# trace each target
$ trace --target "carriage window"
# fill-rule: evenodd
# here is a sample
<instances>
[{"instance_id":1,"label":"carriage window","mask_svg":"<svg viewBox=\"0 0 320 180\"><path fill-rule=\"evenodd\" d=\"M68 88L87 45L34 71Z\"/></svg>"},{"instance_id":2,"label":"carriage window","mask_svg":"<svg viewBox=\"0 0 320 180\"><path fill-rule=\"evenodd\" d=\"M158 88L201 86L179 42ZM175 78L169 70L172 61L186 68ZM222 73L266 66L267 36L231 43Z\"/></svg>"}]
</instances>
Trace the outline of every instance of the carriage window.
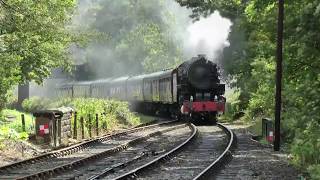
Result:
<instances>
[{"instance_id":1,"label":"carriage window","mask_svg":"<svg viewBox=\"0 0 320 180\"><path fill-rule=\"evenodd\" d=\"M210 100L211 94L209 93L204 93L204 100Z\"/></svg>"},{"instance_id":2,"label":"carriage window","mask_svg":"<svg viewBox=\"0 0 320 180\"><path fill-rule=\"evenodd\" d=\"M202 93L196 93L196 100L202 100L203 96L202 98Z\"/></svg>"}]
</instances>

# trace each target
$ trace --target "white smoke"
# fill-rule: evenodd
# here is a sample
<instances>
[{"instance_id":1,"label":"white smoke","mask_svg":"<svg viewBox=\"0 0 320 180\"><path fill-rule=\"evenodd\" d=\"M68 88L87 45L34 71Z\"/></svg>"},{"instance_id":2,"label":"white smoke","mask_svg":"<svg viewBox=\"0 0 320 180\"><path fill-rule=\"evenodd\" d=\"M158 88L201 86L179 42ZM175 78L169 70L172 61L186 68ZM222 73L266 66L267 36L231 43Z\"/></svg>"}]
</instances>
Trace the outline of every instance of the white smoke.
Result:
<instances>
[{"instance_id":1,"label":"white smoke","mask_svg":"<svg viewBox=\"0 0 320 180\"><path fill-rule=\"evenodd\" d=\"M191 57L196 56L199 54L206 54L210 59L214 59L218 57L222 51L224 47L230 46L227 39L230 32L230 28L232 24L230 20L225 18L221 17L218 11L216 11L206 18L202 17L199 21L194 22L187 27L187 37L184 44L185 54L187 57Z\"/></svg>"}]
</instances>

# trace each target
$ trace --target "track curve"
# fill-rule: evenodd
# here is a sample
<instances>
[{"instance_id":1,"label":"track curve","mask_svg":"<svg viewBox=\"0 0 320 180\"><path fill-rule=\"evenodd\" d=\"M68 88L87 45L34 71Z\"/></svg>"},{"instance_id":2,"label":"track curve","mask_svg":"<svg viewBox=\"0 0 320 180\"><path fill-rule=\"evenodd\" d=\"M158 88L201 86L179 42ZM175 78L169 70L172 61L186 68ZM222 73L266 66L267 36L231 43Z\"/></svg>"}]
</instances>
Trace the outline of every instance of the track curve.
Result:
<instances>
[{"instance_id":1,"label":"track curve","mask_svg":"<svg viewBox=\"0 0 320 180\"><path fill-rule=\"evenodd\" d=\"M197 127L192 124L192 127L196 129L193 135L180 146L178 146L160 157L123 175L119 176L113 179L119 180L130 179L206 179L214 174L218 170L219 166L225 162L232 156L231 151L236 142L233 132L222 124L218 124L218 126L227 137L226 140L222 140L221 136L221 132L215 134L211 132L206 133L206 131L211 131L215 132L217 127L213 126L207 127ZM213 143L220 143L219 147L204 141L211 139L214 140ZM203 166L209 158L210 153L215 160ZM182 169L182 174L175 170L182 167L188 170ZM190 163L191 160L187 157L192 157L194 161ZM197 140L203 141L203 143L198 144ZM192 171L194 174L184 173ZM160 165L160 168L156 167L154 165ZM97 180L103 177L96 177ZM170 169L167 173L166 169ZM206 139L205 135L208 135ZM202 159L197 159L202 157ZM188 162L183 162L185 160ZM195 178L190 178L193 176ZM220 147L223 146L223 149ZM195 162L196 159L198 162Z\"/></svg>"},{"instance_id":2,"label":"track curve","mask_svg":"<svg viewBox=\"0 0 320 180\"><path fill-rule=\"evenodd\" d=\"M45 179L55 174L70 168L74 166L77 166L104 155L116 152L124 149L128 147L131 143L135 143L147 137L137 137L142 133L146 131L151 132L158 128L164 128L169 127L178 122L176 121L169 121L171 122L166 122L135 128L122 132L111 135L103 136L96 139L91 140L66 148L29 159L15 163L0 167L0 179L30 179L34 178ZM85 152L97 148L95 147L99 147L97 152L86 154ZM151 136L156 135L160 132L156 132L147 135ZM128 138L130 134L132 137ZM102 149L106 148L107 150Z\"/></svg>"}]
</instances>

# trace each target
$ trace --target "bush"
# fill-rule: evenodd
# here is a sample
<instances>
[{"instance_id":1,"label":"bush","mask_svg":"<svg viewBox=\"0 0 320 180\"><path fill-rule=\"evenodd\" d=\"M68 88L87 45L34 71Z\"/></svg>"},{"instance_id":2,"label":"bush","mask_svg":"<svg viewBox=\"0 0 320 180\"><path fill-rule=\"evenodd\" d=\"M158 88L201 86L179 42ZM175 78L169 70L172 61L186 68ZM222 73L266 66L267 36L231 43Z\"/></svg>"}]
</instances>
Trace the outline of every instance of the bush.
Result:
<instances>
[{"instance_id":1,"label":"bush","mask_svg":"<svg viewBox=\"0 0 320 180\"><path fill-rule=\"evenodd\" d=\"M3 142L6 140L10 140L17 141L24 140L28 139L28 134L33 132L34 130L34 126L32 116L28 114L25 114L26 132L23 132L22 129L21 116L21 112L19 112L15 110L10 110L6 109L1 112L2 116L0 118L0 123L1 121L0 128L0 149L5 147L4 146ZM11 116L14 120L15 119L14 121L8 121L7 122L6 117Z\"/></svg>"},{"instance_id":2,"label":"bush","mask_svg":"<svg viewBox=\"0 0 320 180\"><path fill-rule=\"evenodd\" d=\"M49 108L51 103L50 100L49 100L45 98L39 97L31 97L31 98L24 100L22 104L23 110L26 112L33 112L39 110L47 109Z\"/></svg>"},{"instance_id":3,"label":"bush","mask_svg":"<svg viewBox=\"0 0 320 180\"><path fill-rule=\"evenodd\" d=\"M140 119L131 112L130 111L127 102L123 102L112 100L99 99L91 98L78 98L74 99L62 99L55 102L51 103L50 107L55 106L57 107L62 106L68 106L74 108L75 111L77 111L78 117L83 117L86 122L87 127L88 125L88 115L91 115L94 120L95 114L99 114L99 126L103 127L108 125L108 128L113 128L120 125L127 125L132 126L140 124Z\"/></svg>"},{"instance_id":4,"label":"bush","mask_svg":"<svg viewBox=\"0 0 320 180\"><path fill-rule=\"evenodd\" d=\"M239 103L240 103L239 97L240 93L240 91L236 90L235 91L231 90L226 92L226 108L225 113L222 118L222 119L226 119L228 121L233 121L238 119L241 115L242 114Z\"/></svg>"},{"instance_id":5,"label":"bush","mask_svg":"<svg viewBox=\"0 0 320 180\"><path fill-rule=\"evenodd\" d=\"M21 115L23 113L15 110L13 110L6 109L2 111L2 117L0 117L0 127L7 127L14 130L19 133L23 132L22 131ZM34 125L32 115L28 114L24 114L25 116L25 120L26 132L30 133L33 132L33 127ZM6 117L11 116L14 120L15 121L8 121L7 122Z\"/></svg>"},{"instance_id":6,"label":"bush","mask_svg":"<svg viewBox=\"0 0 320 180\"><path fill-rule=\"evenodd\" d=\"M100 126L108 126L108 128L112 128L121 125L127 125L131 126L140 124L140 119L131 112L130 112L128 103L114 100L99 99L91 98L74 98L76 99L66 98L53 101L48 99L37 97L32 97L32 98L25 100L22 105L23 109L27 112L33 112L39 110L54 108L65 106L72 107L78 113L78 117L83 117L86 122L88 122L88 115L92 115L92 121L95 117L95 114L99 114ZM88 123L85 124L88 125Z\"/></svg>"},{"instance_id":7,"label":"bush","mask_svg":"<svg viewBox=\"0 0 320 180\"><path fill-rule=\"evenodd\" d=\"M308 171L311 176L312 179L320 179L320 165L319 164L317 165L313 165L308 168Z\"/></svg>"}]
</instances>

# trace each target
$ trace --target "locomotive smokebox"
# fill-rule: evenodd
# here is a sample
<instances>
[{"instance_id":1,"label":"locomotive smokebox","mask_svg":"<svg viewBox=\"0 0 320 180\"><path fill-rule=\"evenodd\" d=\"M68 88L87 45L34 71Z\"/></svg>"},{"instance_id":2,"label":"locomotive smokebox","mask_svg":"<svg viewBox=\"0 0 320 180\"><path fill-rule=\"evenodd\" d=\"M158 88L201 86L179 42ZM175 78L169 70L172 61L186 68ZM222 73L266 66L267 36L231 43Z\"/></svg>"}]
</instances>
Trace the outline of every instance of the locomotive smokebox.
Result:
<instances>
[{"instance_id":1,"label":"locomotive smokebox","mask_svg":"<svg viewBox=\"0 0 320 180\"><path fill-rule=\"evenodd\" d=\"M207 90L211 88L214 84L219 83L219 79L217 79L218 75L217 68L216 64L212 62L207 60L204 56L199 56L196 60L191 63L188 69L187 74L188 80L191 85L196 88L200 90Z\"/></svg>"}]
</instances>

